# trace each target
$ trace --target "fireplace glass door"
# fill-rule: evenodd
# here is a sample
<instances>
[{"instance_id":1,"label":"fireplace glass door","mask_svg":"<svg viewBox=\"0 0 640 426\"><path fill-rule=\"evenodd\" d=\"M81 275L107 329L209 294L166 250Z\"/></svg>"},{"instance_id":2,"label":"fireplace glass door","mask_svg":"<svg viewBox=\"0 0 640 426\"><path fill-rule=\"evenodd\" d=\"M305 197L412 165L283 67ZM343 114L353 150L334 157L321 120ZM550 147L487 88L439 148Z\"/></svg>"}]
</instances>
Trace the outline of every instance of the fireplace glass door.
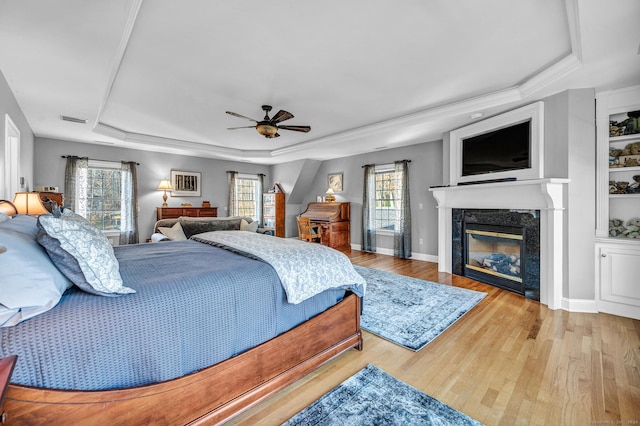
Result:
<instances>
[{"instance_id":1,"label":"fireplace glass door","mask_svg":"<svg viewBox=\"0 0 640 426\"><path fill-rule=\"evenodd\" d=\"M465 260L464 264L465 276L522 294L524 294L524 264L523 260L524 234L522 227L512 227L496 225L488 225L468 222L465 226Z\"/></svg>"}]
</instances>

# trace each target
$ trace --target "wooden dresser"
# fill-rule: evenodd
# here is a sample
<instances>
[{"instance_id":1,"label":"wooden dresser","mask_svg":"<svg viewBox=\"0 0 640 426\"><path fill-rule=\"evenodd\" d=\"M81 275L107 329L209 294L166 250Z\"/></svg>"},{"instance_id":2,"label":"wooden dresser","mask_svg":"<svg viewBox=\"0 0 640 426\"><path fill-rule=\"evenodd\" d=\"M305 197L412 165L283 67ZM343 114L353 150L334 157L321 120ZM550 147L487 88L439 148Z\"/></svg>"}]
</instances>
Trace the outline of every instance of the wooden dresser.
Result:
<instances>
[{"instance_id":1,"label":"wooden dresser","mask_svg":"<svg viewBox=\"0 0 640 426\"><path fill-rule=\"evenodd\" d=\"M309 217L313 225L319 225L321 229L321 243L337 250L350 250L350 202L313 202L308 204L307 209L299 216L304 217Z\"/></svg>"},{"instance_id":2,"label":"wooden dresser","mask_svg":"<svg viewBox=\"0 0 640 426\"><path fill-rule=\"evenodd\" d=\"M182 216L193 217L217 217L217 207L157 207L157 220L177 218Z\"/></svg>"},{"instance_id":3,"label":"wooden dresser","mask_svg":"<svg viewBox=\"0 0 640 426\"><path fill-rule=\"evenodd\" d=\"M40 197L43 201L47 198L54 201L59 205L57 206L63 206L64 204L64 196L62 193L46 192L39 192Z\"/></svg>"}]
</instances>

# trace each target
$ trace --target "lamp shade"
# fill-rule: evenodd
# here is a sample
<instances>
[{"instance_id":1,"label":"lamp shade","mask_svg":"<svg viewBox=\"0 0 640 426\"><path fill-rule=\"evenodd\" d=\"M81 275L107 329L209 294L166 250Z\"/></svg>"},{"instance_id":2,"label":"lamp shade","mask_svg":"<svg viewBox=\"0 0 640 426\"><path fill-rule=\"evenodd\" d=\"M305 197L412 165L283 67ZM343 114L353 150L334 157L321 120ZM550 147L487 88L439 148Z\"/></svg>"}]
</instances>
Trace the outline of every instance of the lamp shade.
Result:
<instances>
[{"instance_id":1,"label":"lamp shade","mask_svg":"<svg viewBox=\"0 0 640 426\"><path fill-rule=\"evenodd\" d=\"M331 188L330 188L326 191L326 195L332 195L334 194L334 190Z\"/></svg>"},{"instance_id":2,"label":"lamp shade","mask_svg":"<svg viewBox=\"0 0 640 426\"><path fill-rule=\"evenodd\" d=\"M16 192L13 202L19 214L24 214L28 215L37 216L44 214L48 214L49 212L44 206L41 201L39 193L33 192Z\"/></svg>"},{"instance_id":3,"label":"lamp shade","mask_svg":"<svg viewBox=\"0 0 640 426\"><path fill-rule=\"evenodd\" d=\"M172 186L170 180L166 179L162 179L160 183L156 189L159 190L172 190Z\"/></svg>"}]
</instances>

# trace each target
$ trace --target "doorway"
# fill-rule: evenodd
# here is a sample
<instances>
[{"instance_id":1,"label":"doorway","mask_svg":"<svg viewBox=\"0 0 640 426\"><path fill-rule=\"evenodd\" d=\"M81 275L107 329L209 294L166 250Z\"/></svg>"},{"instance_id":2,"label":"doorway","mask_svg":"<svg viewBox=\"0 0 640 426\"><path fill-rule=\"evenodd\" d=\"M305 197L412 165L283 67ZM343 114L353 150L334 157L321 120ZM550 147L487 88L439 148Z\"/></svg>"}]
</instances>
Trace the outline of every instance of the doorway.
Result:
<instances>
[{"instance_id":1,"label":"doorway","mask_svg":"<svg viewBox=\"0 0 640 426\"><path fill-rule=\"evenodd\" d=\"M4 176L4 180L3 184L0 188L3 192L0 198L12 200L15 193L19 191L20 187L20 131L8 114L5 114L5 137Z\"/></svg>"}]
</instances>

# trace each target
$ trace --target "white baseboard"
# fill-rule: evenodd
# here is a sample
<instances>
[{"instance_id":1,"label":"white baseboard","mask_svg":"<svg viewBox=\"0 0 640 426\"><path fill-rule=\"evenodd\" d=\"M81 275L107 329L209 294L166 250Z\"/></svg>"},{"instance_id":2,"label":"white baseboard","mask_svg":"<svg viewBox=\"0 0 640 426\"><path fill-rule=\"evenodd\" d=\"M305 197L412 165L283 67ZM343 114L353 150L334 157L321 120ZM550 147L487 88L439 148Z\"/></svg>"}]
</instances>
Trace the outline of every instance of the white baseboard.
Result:
<instances>
[{"instance_id":1,"label":"white baseboard","mask_svg":"<svg viewBox=\"0 0 640 426\"><path fill-rule=\"evenodd\" d=\"M598 308L597 304L595 300L587 299L571 299L563 297L561 301L561 309L571 312L596 313L598 313Z\"/></svg>"},{"instance_id":2,"label":"white baseboard","mask_svg":"<svg viewBox=\"0 0 640 426\"><path fill-rule=\"evenodd\" d=\"M640 320L640 307L626 304L609 302L601 300L597 302L599 311L604 313L631 318L635 319Z\"/></svg>"},{"instance_id":3,"label":"white baseboard","mask_svg":"<svg viewBox=\"0 0 640 426\"><path fill-rule=\"evenodd\" d=\"M438 255L432 255L421 253L417 253L413 252L410 259L415 260L419 260L431 262L436 263L438 262ZM387 248L376 247L376 253L385 255L394 256L394 250ZM361 251L361 245L357 244L351 244L351 249Z\"/></svg>"}]
</instances>

